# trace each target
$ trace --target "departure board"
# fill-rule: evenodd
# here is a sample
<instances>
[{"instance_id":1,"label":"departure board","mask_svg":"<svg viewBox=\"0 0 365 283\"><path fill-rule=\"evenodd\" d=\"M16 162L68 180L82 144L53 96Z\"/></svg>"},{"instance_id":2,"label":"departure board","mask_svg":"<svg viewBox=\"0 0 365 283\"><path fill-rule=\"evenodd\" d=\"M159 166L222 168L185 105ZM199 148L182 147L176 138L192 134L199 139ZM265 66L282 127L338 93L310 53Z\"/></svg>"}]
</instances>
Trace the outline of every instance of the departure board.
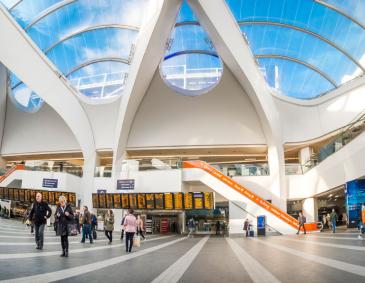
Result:
<instances>
[{"instance_id":1,"label":"departure board","mask_svg":"<svg viewBox=\"0 0 365 283\"><path fill-rule=\"evenodd\" d=\"M99 195L97 194L92 194L92 198L93 208L99 208Z\"/></svg>"},{"instance_id":2,"label":"departure board","mask_svg":"<svg viewBox=\"0 0 365 283\"><path fill-rule=\"evenodd\" d=\"M146 208L149 209L155 209L155 205L154 194L146 194Z\"/></svg>"},{"instance_id":3,"label":"departure board","mask_svg":"<svg viewBox=\"0 0 365 283\"><path fill-rule=\"evenodd\" d=\"M204 192L204 208L207 209L211 210L214 209L214 196L212 192Z\"/></svg>"},{"instance_id":4,"label":"departure board","mask_svg":"<svg viewBox=\"0 0 365 283\"><path fill-rule=\"evenodd\" d=\"M19 201L19 189L14 189L14 198L12 198L16 201Z\"/></svg>"},{"instance_id":5,"label":"departure board","mask_svg":"<svg viewBox=\"0 0 365 283\"><path fill-rule=\"evenodd\" d=\"M21 189L19 191L19 200L23 202L25 201L25 190Z\"/></svg>"},{"instance_id":6,"label":"departure board","mask_svg":"<svg viewBox=\"0 0 365 283\"><path fill-rule=\"evenodd\" d=\"M127 194L123 194L121 195L122 201L122 208L124 209L128 209L129 207L129 195Z\"/></svg>"},{"instance_id":7,"label":"departure board","mask_svg":"<svg viewBox=\"0 0 365 283\"><path fill-rule=\"evenodd\" d=\"M129 205L131 209L136 209L137 207L137 195L135 194L129 194Z\"/></svg>"},{"instance_id":8,"label":"departure board","mask_svg":"<svg viewBox=\"0 0 365 283\"><path fill-rule=\"evenodd\" d=\"M4 199L4 188L0 188L0 199Z\"/></svg>"},{"instance_id":9,"label":"departure board","mask_svg":"<svg viewBox=\"0 0 365 283\"><path fill-rule=\"evenodd\" d=\"M55 192L55 204L58 205L59 203L59 197L61 196L61 192Z\"/></svg>"},{"instance_id":10,"label":"departure board","mask_svg":"<svg viewBox=\"0 0 365 283\"><path fill-rule=\"evenodd\" d=\"M44 191L46 192L42 192L42 197L44 201L48 203L49 200L48 191Z\"/></svg>"},{"instance_id":11,"label":"departure board","mask_svg":"<svg viewBox=\"0 0 365 283\"><path fill-rule=\"evenodd\" d=\"M76 194L74 193L69 193L69 201L72 205L76 206Z\"/></svg>"},{"instance_id":12,"label":"departure board","mask_svg":"<svg viewBox=\"0 0 365 283\"><path fill-rule=\"evenodd\" d=\"M173 194L174 196L174 208L177 210L182 210L183 208L183 193L175 193Z\"/></svg>"},{"instance_id":13,"label":"departure board","mask_svg":"<svg viewBox=\"0 0 365 283\"><path fill-rule=\"evenodd\" d=\"M138 203L138 209L146 209L146 195L144 194L139 194L137 195Z\"/></svg>"},{"instance_id":14,"label":"departure board","mask_svg":"<svg viewBox=\"0 0 365 283\"><path fill-rule=\"evenodd\" d=\"M9 197L8 196L9 200L14 200L14 189L10 188L8 189L9 191L8 195Z\"/></svg>"},{"instance_id":15,"label":"departure board","mask_svg":"<svg viewBox=\"0 0 365 283\"><path fill-rule=\"evenodd\" d=\"M30 202L30 191L29 190L25 190L24 195L24 201L26 202Z\"/></svg>"},{"instance_id":16,"label":"departure board","mask_svg":"<svg viewBox=\"0 0 365 283\"><path fill-rule=\"evenodd\" d=\"M104 194L99 194L99 208L106 208L106 194L102 193Z\"/></svg>"},{"instance_id":17,"label":"departure board","mask_svg":"<svg viewBox=\"0 0 365 283\"><path fill-rule=\"evenodd\" d=\"M193 197L192 193L184 193L184 208L190 210L188 209L193 209Z\"/></svg>"},{"instance_id":18,"label":"departure board","mask_svg":"<svg viewBox=\"0 0 365 283\"><path fill-rule=\"evenodd\" d=\"M113 208L113 194L106 194L106 208L110 208L109 209Z\"/></svg>"},{"instance_id":19,"label":"departure board","mask_svg":"<svg viewBox=\"0 0 365 283\"><path fill-rule=\"evenodd\" d=\"M204 208L203 199L203 193L195 193L193 194L194 204L194 209L202 209Z\"/></svg>"},{"instance_id":20,"label":"departure board","mask_svg":"<svg viewBox=\"0 0 365 283\"><path fill-rule=\"evenodd\" d=\"M164 194L160 193L153 194L155 195L155 209L163 210L164 208Z\"/></svg>"},{"instance_id":21,"label":"departure board","mask_svg":"<svg viewBox=\"0 0 365 283\"><path fill-rule=\"evenodd\" d=\"M113 198L114 208L117 209L122 208L121 201L121 195L117 193L115 193L113 194Z\"/></svg>"},{"instance_id":22,"label":"departure board","mask_svg":"<svg viewBox=\"0 0 365 283\"><path fill-rule=\"evenodd\" d=\"M172 210L174 209L173 200L173 194L171 193L165 193L164 196L164 209L168 210Z\"/></svg>"}]
</instances>

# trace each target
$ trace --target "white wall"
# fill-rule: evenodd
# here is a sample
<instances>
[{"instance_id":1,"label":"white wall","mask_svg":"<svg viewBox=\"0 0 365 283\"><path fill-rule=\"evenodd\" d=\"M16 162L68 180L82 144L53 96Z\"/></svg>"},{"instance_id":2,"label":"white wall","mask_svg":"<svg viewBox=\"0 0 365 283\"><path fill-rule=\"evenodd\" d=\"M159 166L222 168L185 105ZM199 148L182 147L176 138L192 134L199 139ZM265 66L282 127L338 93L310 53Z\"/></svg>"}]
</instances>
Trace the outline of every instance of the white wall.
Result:
<instances>
[{"instance_id":1,"label":"white wall","mask_svg":"<svg viewBox=\"0 0 365 283\"><path fill-rule=\"evenodd\" d=\"M281 118L283 133L283 142L295 142L304 141L316 138L347 125L349 123L359 115L365 108L365 101L364 97L365 89L365 84L339 96L315 106L307 106L294 104L275 98L275 99Z\"/></svg>"},{"instance_id":2,"label":"white wall","mask_svg":"<svg viewBox=\"0 0 365 283\"><path fill-rule=\"evenodd\" d=\"M204 145L267 144L257 115L251 102L229 70L225 68L220 83L209 93L196 97L189 97L177 94L168 87L162 80L158 70L139 108L132 126L128 142L128 148L142 147L185 146Z\"/></svg>"},{"instance_id":3,"label":"white wall","mask_svg":"<svg viewBox=\"0 0 365 283\"><path fill-rule=\"evenodd\" d=\"M3 132L5 123L6 105L7 96L6 98L7 79L7 75L5 67L0 63L0 153L1 151L1 147L3 136Z\"/></svg>"},{"instance_id":4,"label":"white wall","mask_svg":"<svg viewBox=\"0 0 365 283\"><path fill-rule=\"evenodd\" d=\"M58 114L50 107L46 104L41 108L39 112L32 114L22 112L17 109L12 102L8 98L3 144L1 150L1 154L16 154L38 152L46 152L61 151L76 150L80 151L80 148L74 136L68 127Z\"/></svg>"}]
</instances>

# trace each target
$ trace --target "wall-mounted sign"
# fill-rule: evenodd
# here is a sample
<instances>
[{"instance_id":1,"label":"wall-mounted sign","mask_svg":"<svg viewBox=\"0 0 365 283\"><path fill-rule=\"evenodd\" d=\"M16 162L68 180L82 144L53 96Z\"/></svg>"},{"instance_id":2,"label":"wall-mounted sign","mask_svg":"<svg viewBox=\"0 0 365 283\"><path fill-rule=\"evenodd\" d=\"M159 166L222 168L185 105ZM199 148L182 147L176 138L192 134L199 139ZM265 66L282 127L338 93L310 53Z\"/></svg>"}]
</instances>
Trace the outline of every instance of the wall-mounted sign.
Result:
<instances>
[{"instance_id":1,"label":"wall-mounted sign","mask_svg":"<svg viewBox=\"0 0 365 283\"><path fill-rule=\"evenodd\" d=\"M120 179L122 180L117 180L117 190L134 190L135 184L135 180L133 179Z\"/></svg>"},{"instance_id":2,"label":"wall-mounted sign","mask_svg":"<svg viewBox=\"0 0 365 283\"><path fill-rule=\"evenodd\" d=\"M49 188L58 188L58 179L55 179L43 178L42 187Z\"/></svg>"},{"instance_id":3,"label":"wall-mounted sign","mask_svg":"<svg viewBox=\"0 0 365 283\"><path fill-rule=\"evenodd\" d=\"M101 189L99 190L97 190L97 192L98 194L107 193L107 190Z\"/></svg>"}]
</instances>

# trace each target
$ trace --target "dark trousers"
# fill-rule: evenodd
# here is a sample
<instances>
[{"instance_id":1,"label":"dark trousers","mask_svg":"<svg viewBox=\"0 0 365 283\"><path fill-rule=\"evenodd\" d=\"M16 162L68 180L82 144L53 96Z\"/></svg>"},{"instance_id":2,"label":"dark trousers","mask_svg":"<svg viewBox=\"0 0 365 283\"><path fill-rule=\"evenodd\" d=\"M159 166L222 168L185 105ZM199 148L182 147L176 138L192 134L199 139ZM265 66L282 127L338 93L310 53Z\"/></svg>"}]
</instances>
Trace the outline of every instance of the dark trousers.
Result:
<instances>
[{"instance_id":1,"label":"dark trousers","mask_svg":"<svg viewBox=\"0 0 365 283\"><path fill-rule=\"evenodd\" d=\"M43 248L44 234L44 232L45 224L35 224L35 240L38 247Z\"/></svg>"},{"instance_id":2,"label":"dark trousers","mask_svg":"<svg viewBox=\"0 0 365 283\"><path fill-rule=\"evenodd\" d=\"M105 234L106 236L109 240L109 242L112 242L112 232L114 231L109 231L105 230Z\"/></svg>"},{"instance_id":3,"label":"dark trousers","mask_svg":"<svg viewBox=\"0 0 365 283\"><path fill-rule=\"evenodd\" d=\"M65 236L61 236L61 243L62 249L63 251L67 251L68 252L69 243L68 240L68 235L63 235Z\"/></svg>"},{"instance_id":4,"label":"dark trousers","mask_svg":"<svg viewBox=\"0 0 365 283\"><path fill-rule=\"evenodd\" d=\"M126 252L131 252L133 244L134 232L126 232Z\"/></svg>"},{"instance_id":5,"label":"dark trousers","mask_svg":"<svg viewBox=\"0 0 365 283\"><path fill-rule=\"evenodd\" d=\"M143 234L143 230L141 228L137 228L137 235L140 235L144 240L145 238Z\"/></svg>"},{"instance_id":6,"label":"dark trousers","mask_svg":"<svg viewBox=\"0 0 365 283\"><path fill-rule=\"evenodd\" d=\"M121 234L121 240L123 240L124 236L124 231L125 233L124 229L122 229Z\"/></svg>"},{"instance_id":7,"label":"dark trousers","mask_svg":"<svg viewBox=\"0 0 365 283\"><path fill-rule=\"evenodd\" d=\"M306 234L306 232L305 225L303 224L299 224L298 230L297 234L299 234L301 226L302 228L303 226L304 234Z\"/></svg>"},{"instance_id":8,"label":"dark trousers","mask_svg":"<svg viewBox=\"0 0 365 283\"><path fill-rule=\"evenodd\" d=\"M91 244L93 242L93 238L91 234L91 225L89 224L83 224L82 233L82 242L85 242L85 240L87 234Z\"/></svg>"}]
</instances>

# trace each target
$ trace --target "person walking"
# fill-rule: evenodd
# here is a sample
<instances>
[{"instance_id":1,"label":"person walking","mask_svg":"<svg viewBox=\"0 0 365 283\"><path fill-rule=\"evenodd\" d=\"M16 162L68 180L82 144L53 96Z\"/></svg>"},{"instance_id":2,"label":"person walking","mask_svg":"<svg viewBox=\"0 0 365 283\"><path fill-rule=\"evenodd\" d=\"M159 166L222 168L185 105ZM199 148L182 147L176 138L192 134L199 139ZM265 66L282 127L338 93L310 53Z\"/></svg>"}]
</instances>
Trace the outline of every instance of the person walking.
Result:
<instances>
[{"instance_id":1,"label":"person walking","mask_svg":"<svg viewBox=\"0 0 365 283\"><path fill-rule=\"evenodd\" d=\"M190 237L190 235L193 239L193 234L192 234L194 230L195 221L194 221L193 217L188 220L188 225L189 233L187 237Z\"/></svg>"},{"instance_id":2,"label":"person walking","mask_svg":"<svg viewBox=\"0 0 365 283\"><path fill-rule=\"evenodd\" d=\"M248 218L245 219L247 220L245 220L243 229L245 232L247 238L249 235L249 225L250 223Z\"/></svg>"},{"instance_id":3,"label":"person walking","mask_svg":"<svg viewBox=\"0 0 365 283\"><path fill-rule=\"evenodd\" d=\"M61 237L62 254L59 256L64 257L68 257L69 247L68 236L72 235L71 234L71 229L70 225L73 224L74 220L74 214L70 204L68 204L66 199L62 194L59 198L59 203L60 203L56 210L57 226L56 235Z\"/></svg>"},{"instance_id":4,"label":"person walking","mask_svg":"<svg viewBox=\"0 0 365 283\"><path fill-rule=\"evenodd\" d=\"M91 234L91 215L89 211L87 206L84 206L84 213L82 219L82 239L81 243L85 243L85 238L87 234L89 239L91 245L93 242L93 238Z\"/></svg>"},{"instance_id":5,"label":"person walking","mask_svg":"<svg viewBox=\"0 0 365 283\"><path fill-rule=\"evenodd\" d=\"M299 224L298 231L296 234L299 234L300 232L300 228L303 227L304 233L305 235L306 233L306 229L305 227L306 219L302 212L300 212L299 215L298 220Z\"/></svg>"},{"instance_id":6,"label":"person walking","mask_svg":"<svg viewBox=\"0 0 365 283\"><path fill-rule=\"evenodd\" d=\"M336 232L336 226L338 218L337 213L336 214L335 209L332 209L332 211L330 215L330 221L332 225L333 234L334 233Z\"/></svg>"},{"instance_id":7,"label":"person walking","mask_svg":"<svg viewBox=\"0 0 365 283\"><path fill-rule=\"evenodd\" d=\"M109 239L109 243L107 244L111 244L112 242L112 233L114 229L114 217L113 212L110 208L105 216L104 223L105 234L108 239Z\"/></svg>"},{"instance_id":8,"label":"person walking","mask_svg":"<svg viewBox=\"0 0 365 283\"><path fill-rule=\"evenodd\" d=\"M80 228L80 214L78 210L76 210L76 213L74 215L74 223L76 224L76 228L79 235L81 231Z\"/></svg>"},{"instance_id":9,"label":"person walking","mask_svg":"<svg viewBox=\"0 0 365 283\"><path fill-rule=\"evenodd\" d=\"M121 224L121 240L125 239L124 238L124 231L125 233L124 226L124 222L126 217L125 215L122 219Z\"/></svg>"},{"instance_id":10,"label":"person walking","mask_svg":"<svg viewBox=\"0 0 365 283\"><path fill-rule=\"evenodd\" d=\"M136 232L137 224L137 220L135 216L133 214L133 209L129 209L128 214L125 218L124 222L124 226L126 234L126 252L129 253L127 252L131 253L133 244L133 239Z\"/></svg>"},{"instance_id":11,"label":"person walking","mask_svg":"<svg viewBox=\"0 0 365 283\"><path fill-rule=\"evenodd\" d=\"M144 228L144 224L142 219L140 215L138 215L137 218L137 235L140 235L144 240L145 238L145 236L143 234Z\"/></svg>"},{"instance_id":12,"label":"person walking","mask_svg":"<svg viewBox=\"0 0 365 283\"><path fill-rule=\"evenodd\" d=\"M35 235L36 249L42 250L43 249L44 237L44 229L48 218L50 218L52 213L51 209L48 204L47 202L43 201L43 199L42 194L38 192L36 195L36 200L33 205L32 209L29 215L29 221L33 221L35 229Z\"/></svg>"},{"instance_id":13,"label":"person walking","mask_svg":"<svg viewBox=\"0 0 365 283\"><path fill-rule=\"evenodd\" d=\"M219 221L217 221L215 226L216 230L216 235L219 235L220 234L220 230L221 226Z\"/></svg>"}]
</instances>

